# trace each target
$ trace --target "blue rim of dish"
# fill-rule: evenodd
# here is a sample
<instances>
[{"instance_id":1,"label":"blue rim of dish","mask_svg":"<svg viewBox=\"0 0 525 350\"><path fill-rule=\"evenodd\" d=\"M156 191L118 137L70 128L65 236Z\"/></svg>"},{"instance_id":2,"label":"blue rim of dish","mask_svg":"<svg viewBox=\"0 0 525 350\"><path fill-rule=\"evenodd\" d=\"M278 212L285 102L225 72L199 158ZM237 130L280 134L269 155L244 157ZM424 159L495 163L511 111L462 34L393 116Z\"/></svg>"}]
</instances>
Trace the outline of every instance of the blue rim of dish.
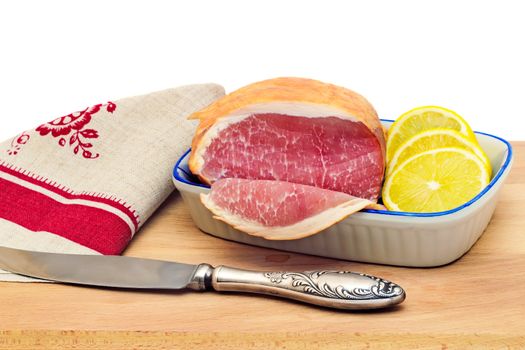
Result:
<instances>
[{"instance_id":1,"label":"blue rim of dish","mask_svg":"<svg viewBox=\"0 0 525 350\"><path fill-rule=\"evenodd\" d=\"M488 136L496 139L504 143L507 148L507 155L504 163L488 185L476 196L469 201L458 207L445 211L429 213L399 212L401 211L390 211L371 209L365 209L361 212L385 215L413 217L436 217L451 214L459 211L471 205L479 199L492 188L506 170L508 167L511 161L513 153L512 147L509 142L504 139L494 135L482 132L475 131L476 134ZM180 164L191 151L191 147L177 161L173 170L173 177L178 181L190 185L209 189L210 187L201 183L188 181L180 176L177 170L179 170L188 176L193 177L198 181L198 179L184 169L180 167ZM380 120L384 122L394 122L394 120L384 119Z\"/></svg>"}]
</instances>

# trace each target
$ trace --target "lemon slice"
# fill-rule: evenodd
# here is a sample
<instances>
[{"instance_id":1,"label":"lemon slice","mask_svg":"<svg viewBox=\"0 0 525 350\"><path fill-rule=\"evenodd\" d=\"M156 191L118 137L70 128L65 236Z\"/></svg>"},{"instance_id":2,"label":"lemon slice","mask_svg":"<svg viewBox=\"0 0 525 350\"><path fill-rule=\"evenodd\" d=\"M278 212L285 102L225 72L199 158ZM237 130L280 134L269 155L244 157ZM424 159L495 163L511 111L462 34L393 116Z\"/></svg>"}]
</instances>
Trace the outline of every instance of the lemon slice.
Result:
<instances>
[{"instance_id":1,"label":"lemon slice","mask_svg":"<svg viewBox=\"0 0 525 350\"><path fill-rule=\"evenodd\" d=\"M387 142L387 163L391 160L398 147L405 141L412 136L422 131L435 128L443 128L452 129L457 131L474 141L477 142L472 130L465 120L453 111L439 106L423 106L411 110L405 113L396 120L389 128Z\"/></svg>"},{"instance_id":2,"label":"lemon slice","mask_svg":"<svg viewBox=\"0 0 525 350\"><path fill-rule=\"evenodd\" d=\"M393 173L387 177L383 189L383 201L386 207L390 210L412 212L436 212L449 210L458 207L473 198L487 186L490 180L490 176L484 163L473 153L457 147L448 147L422 152L409 158L399 165Z\"/></svg>"},{"instance_id":3,"label":"lemon slice","mask_svg":"<svg viewBox=\"0 0 525 350\"><path fill-rule=\"evenodd\" d=\"M427 130L414 135L401 144L393 154L387 168L387 174L392 173L395 169L397 164L400 164L407 159L417 154L434 149L446 147L459 147L472 152L479 157L486 167L489 174L492 173L490 161L485 153L481 148L477 142L474 142L457 131L452 129L437 128Z\"/></svg>"}]
</instances>

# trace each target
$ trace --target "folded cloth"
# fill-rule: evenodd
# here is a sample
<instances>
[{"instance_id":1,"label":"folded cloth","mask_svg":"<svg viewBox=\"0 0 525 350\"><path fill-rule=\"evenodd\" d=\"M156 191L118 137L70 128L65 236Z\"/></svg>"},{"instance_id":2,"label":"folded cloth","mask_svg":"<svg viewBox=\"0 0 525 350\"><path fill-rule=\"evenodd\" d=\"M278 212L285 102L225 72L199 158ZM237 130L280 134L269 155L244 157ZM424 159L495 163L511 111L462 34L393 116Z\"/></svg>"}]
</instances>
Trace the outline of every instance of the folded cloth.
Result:
<instances>
[{"instance_id":1,"label":"folded cloth","mask_svg":"<svg viewBox=\"0 0 525 350\"><path fill-rule=\"evenodd\" d=\"M186 86L101 104L50 121L0 144L0 245L19 249L78 254L120 254L143 224L174 189L171 180L171 170L177 158L189 147L196 125L185 118L190 114L205 107L224 94L223 87L213 84ZM34 280L0 270L0 281L30 281Z\"/></svg>"}]
</instances>

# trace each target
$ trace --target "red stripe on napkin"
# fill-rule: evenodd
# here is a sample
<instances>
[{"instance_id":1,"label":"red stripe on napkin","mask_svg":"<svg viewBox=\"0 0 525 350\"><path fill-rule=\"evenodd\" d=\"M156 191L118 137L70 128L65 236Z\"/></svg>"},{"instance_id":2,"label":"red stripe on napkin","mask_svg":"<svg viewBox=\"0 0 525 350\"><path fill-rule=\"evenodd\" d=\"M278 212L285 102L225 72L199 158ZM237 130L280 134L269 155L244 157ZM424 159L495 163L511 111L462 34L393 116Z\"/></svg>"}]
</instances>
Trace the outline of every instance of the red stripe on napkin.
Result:
<instances>
[{"instance_id":1,"label":"red stripe on napkin","mask_svg":"<svg viewBox=\"0 0 525 350\"><path fill-rule=\"evenodd\" d=\"M61 196L68 199L85 199L94 202L103 203L111 206L123 213L124 215L128 216L133 224L135 232L137 231L139 226L139 219L135 212L125 205L117 200L95 195L80 193L74 193L58 186L35 178L27 173L12 168L3 164L0 164L0 171L13 176L17 178L56 193Z\"/></svg>"},{"instance_id":2,"label":"red stripe on napkin","mask_svg":"<svg viewBox=\"0 0 525 350\"><path fill-rule=\"evenodd\" d=\"M53 233L104 254L120 254L132 238L131 227L119 216L103 209L81 204L62 203L44 194L4 179L0 177L0 187L3 199L0 203L0 218L13 222L32 231L43 231Z\"/></svg>"}]
</instances>

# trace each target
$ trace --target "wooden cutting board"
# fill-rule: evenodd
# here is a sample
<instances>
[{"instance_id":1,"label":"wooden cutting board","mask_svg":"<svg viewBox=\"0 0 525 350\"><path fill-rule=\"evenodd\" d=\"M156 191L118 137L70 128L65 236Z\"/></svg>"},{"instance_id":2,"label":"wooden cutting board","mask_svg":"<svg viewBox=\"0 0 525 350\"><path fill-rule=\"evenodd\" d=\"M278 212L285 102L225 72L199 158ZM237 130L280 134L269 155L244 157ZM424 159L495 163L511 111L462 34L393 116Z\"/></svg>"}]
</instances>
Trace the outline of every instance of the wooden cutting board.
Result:
<instances>
[{"instance_id":1,"label":"wooden cutting board","mask_svg":"<svg viewBox=\"0 0 525 350\"><path fill-rule=\"evenodd\" d=\"M402 348L465 348L473 344L490 348L525 348L525 218L523 207L525 200L525 142L514 142L515 163L502 192L495 214L485 233L467 254L454 263L439 268L406 268L349 262L259 248L219 239L201 232L195 227L179 195L172 195L134 240L124 255L197 263L224 264L248 269L277 270L339 269L364 272L395 281L404 287L407 293L407 300L398 307L384 311L362 312L347 312L324 309L267 297L233 294L182 292L137 292L48 284L0 283L0 349L32 349L49 348L130 349L140 343L143 349L178 348L198 348L264 349L275 347L291 349L318 347L341 348L389 348L392 343Z\"/></svg>"}]
</instances>

